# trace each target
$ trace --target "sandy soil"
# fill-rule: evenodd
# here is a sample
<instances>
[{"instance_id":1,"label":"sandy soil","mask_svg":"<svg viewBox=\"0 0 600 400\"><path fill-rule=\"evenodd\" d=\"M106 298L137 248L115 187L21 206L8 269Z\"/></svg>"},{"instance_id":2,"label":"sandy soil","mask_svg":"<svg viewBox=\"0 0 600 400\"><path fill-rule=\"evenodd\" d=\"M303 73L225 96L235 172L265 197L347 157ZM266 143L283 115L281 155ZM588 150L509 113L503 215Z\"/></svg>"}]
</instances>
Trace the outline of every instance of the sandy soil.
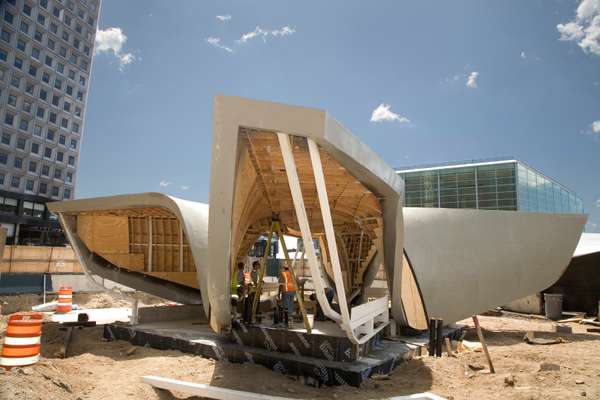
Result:
<instances>
[{"instance_id":1,"label":"sandy soil","mask_svg":"<svg viewBox=\"0 0 600 400\"><path fill-rule=\"evenodd\" d=\"M43 336L42 361L33 366L0 373L0 399L144 399L163 399L186 398L184 394L158 391L140 382L140 376L150 374L231 388L294 398L337 399L378 399L396 395L428 391L450 399L547 399L600 398L600 334L585 333L588 326L570 323L574 334L559 334L568 342L554 345L530 345L523 342L523 337L528 330L536 331L536 336L549 338L556 337L555 323L540 318L527 318L506 314L496 317L484 316L480 318L497 374L473 371L468 365L486 365L483 353L465 353L452 357L435 358L423 357L400 364L388 380L371 380L362 388L347 387L313 388L260 366L217 362L173 351L164 351L132 346L125 342L103 342L100 328L86 328L75 332L70 350L71 356L65 360L58 357L64 334L57 325L46 323ZM544 362L558 366L559 370L541 372L540 368ZM477 340L471 328L466 339Z\"/></svg>"}]
</instances>

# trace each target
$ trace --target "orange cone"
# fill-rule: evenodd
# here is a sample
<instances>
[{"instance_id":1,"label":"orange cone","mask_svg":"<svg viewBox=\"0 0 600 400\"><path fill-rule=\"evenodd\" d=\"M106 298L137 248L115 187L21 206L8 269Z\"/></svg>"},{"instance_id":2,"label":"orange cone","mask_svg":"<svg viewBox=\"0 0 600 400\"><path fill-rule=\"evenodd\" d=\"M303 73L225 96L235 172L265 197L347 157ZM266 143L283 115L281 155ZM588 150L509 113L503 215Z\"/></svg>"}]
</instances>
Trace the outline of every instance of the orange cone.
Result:
<instances>
[{"instance_id":1,"label":"orange cone","mask_svg":"<svg viewBox=\"0 0 600 400\"><path fill-rule=\"evenodd\" d=\"M61 286L58 293L58 303L56 307L56 313L69 313L72 309L72 287Z\"/></svg>"},{"instance_id":2,"label":"orange cone","mask_svg":"<svg viewBox=\"0 0 600 400\"><path fill-rule=\"evenodd\" d=\"M7 369L35 364L39 359L41 340L41 330L43 319L42 313L16 313L9 317L5 340L2 349L0 360L0 366Z\"/></svg>"}]
</instances>

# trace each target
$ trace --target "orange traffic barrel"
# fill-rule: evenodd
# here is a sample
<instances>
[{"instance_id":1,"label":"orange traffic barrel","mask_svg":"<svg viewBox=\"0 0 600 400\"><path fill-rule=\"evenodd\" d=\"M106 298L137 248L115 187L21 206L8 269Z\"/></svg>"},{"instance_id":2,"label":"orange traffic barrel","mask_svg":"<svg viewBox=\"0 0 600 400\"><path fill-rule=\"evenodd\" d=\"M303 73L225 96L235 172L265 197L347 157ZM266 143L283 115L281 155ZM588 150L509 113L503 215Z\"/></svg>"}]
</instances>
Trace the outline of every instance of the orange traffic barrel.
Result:
<instances>
[{"instance_id":1,"label":"orange traffic barrel","mask_svg":"<svg viewBox=\"0 0 600 400\"><path fill-rule=\"evenodd\" d=\"M72 309L72 288L65 286L61 286L58 293L58 302L56 308L56 313L69 313Z\"/></svg>"},{"instance_id":2,"label":"orange traffic barrel","mask_svg":"<svg viewBox=\"0 0 600 400\"><path fill-rule=\"evenodd\" d=\"M41 336L43 317L42 313L30 313L22 312L11 315L9 319L4 342L0 359L0 366L9 369L13 367L20 367L35 364L39 359L41 340Z\"/></svg>"}]
</instances>

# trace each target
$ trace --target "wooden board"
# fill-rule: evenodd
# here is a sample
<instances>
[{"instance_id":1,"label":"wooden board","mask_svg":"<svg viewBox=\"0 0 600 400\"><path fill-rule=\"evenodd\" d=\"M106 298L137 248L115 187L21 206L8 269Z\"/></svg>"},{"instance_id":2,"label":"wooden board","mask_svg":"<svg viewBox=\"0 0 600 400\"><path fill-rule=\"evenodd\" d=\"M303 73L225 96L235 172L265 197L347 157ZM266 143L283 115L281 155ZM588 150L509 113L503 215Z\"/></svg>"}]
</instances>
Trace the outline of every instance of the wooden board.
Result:
<instances>
[{"instance_id":1,"label":"wooden board","mask_svg":"<svg viewBox=\"0 0 600 400\"><path fill-rule=\"evenodd\" d=\"M198 289L197 273L193 272L145 272L145 274L176 283L186 286Z\"/></svg>"},{"instance_id":2,"label":"wooden board","mask_svg":"<svg viewBox=\"0 0 600 400\"><path fill-rule=\"evenodd\" d=\"M145 267L144 254L105 254L99 253L100 256L104 258L111 263L121 268L137 271L143 271Z\"/></svg>"},{"instance_id":3,"label":"wooden board","mask_svg":"<svg viewBox=\"0 0 600 400\"><path fill-rule=\"evenodd\" d=\"M49 272L78 273L82 272L81 266L71 247L22 246L5 246L3 253L3 258L0 263L0 272L15 272L38 273Z\"/></svg>"},{"instance_id":4,"label":"wooden board","mask_svg":"<svg viewBox=\"0 0 600 400\"><path fill-rule=\"evenodd\" d=\"M78 215L77 229L77 233L82 240L92 252L107 254L125 254L129 252L129 228L128 217L124 216L92 215Z\"/></svg>"}]
</instances>

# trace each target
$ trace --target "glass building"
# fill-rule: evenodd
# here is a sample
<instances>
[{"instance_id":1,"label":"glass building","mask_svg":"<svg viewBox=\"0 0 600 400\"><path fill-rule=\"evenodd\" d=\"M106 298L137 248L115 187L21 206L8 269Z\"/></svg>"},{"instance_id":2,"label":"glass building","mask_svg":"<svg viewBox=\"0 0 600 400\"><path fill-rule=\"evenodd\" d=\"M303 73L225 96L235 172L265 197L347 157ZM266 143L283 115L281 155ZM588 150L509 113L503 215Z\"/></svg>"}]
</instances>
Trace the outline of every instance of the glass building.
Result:
<instances>
[{"instance_id":1,"label":"glass building","mask_svg":"<svg viewBox=\"0 0 600 400\"><path fill-rule=\"evenodd\" d=\"M521 161L509 159L475 161L467 163L441 164L402 169L396 172L405 180L405 206L414 207L464 208L498 210L509 210L531 212L566 213L583 213L583 202L575 193Z\"/></svg>"}]
</instances>

